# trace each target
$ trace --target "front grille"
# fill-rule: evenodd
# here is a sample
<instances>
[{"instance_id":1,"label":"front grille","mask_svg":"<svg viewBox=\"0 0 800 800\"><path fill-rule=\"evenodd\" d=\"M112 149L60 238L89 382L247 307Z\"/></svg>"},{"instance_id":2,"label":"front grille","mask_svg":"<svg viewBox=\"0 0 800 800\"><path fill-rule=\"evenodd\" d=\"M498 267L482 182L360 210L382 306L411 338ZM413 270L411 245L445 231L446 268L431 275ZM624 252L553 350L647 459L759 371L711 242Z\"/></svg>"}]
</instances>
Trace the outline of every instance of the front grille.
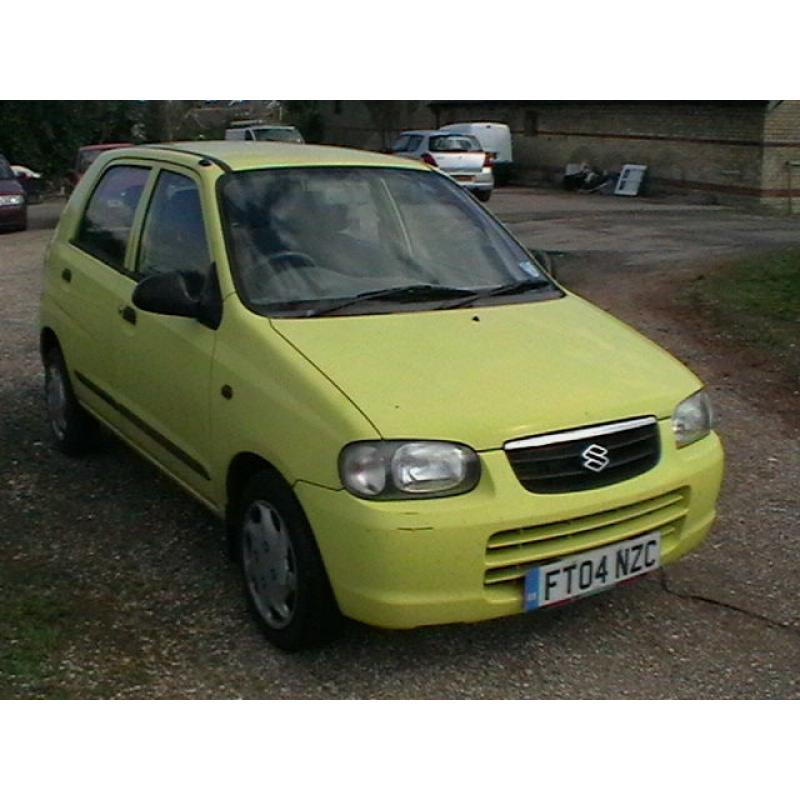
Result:
<instances>
[{"instance_id":1,"label":"front grille","mask_svg":"<svg viewBox=\"0 0 800 800\"><path fill-rule=\"evenodd\" d=\"M505 447L508 459L519 481L527 491L538 493L560 493L593 489L623 481L641 474L655 466L660 458L660 444L658 426L655 417L647 417L610 424L544 435L507 443Z\"/></svg>"},{"instance_id":2,"label":"front grille","mask_svg":"<svg viewBox=\"0 0 800 800\"><path fill-rule=\"evenodd\" d=\"M522 581L527 571L534 567L555 559L592 549L657 530L662 533L662 553L671 547L671 542L680 532L688 507L689 489L683 488L646 500L598 513L531 527L522 528L495 533L488 540L486 554L485 586L497 589Z\"/></svg>"}]
</instances>

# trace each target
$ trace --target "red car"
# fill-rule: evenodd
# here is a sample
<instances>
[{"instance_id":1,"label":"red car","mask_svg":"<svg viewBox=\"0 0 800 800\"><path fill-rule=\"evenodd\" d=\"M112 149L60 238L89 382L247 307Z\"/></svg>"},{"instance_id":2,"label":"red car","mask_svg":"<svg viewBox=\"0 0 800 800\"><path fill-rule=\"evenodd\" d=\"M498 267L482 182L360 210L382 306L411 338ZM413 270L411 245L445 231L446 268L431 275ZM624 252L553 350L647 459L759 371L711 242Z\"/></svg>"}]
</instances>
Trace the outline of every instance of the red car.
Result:
<instances>
[{"instance_id":1,"label":"red car","mask_svg":"<svg viewBox=\"0 0 800 800\"><path fill-rule=\"evenodd\" d=\"M0 156L0 230L15 230L19 231L27 229L27 203L24 190L16 178L9 164L4 157Z\"/></svg>"},{"instance_id":2,"label":"red car","mask_svg":"<svg viewBox=\"0 0 800 800\"><path fill-rule=\"evenodd\" d=\"M73 189L89 168L94 161L100 154L109 150L133 146L129 143L106 143L102 144L87 145L82 147L78 150L75 168L71 173L72 185Z\"/></svg>"}]
</instances>

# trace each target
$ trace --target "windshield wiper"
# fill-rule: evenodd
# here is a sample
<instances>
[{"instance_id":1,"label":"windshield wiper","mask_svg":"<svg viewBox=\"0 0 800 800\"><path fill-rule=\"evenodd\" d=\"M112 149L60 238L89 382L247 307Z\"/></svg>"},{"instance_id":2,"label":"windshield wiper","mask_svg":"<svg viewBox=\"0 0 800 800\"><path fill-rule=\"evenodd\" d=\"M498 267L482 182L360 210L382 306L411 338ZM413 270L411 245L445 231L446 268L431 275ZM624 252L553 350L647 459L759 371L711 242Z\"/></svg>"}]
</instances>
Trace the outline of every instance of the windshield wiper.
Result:
<instances>
[{"instance_id":1,"label":"windshield wiper","mask_svg":"<svg viewBox=\"0 0 800 800\"><path fill-rule=\"evenodd\" d=\"M519 294L527 291L538 290L546 288L552 288L553 284L548 280L544 278L527 278L521 280L484 290L477 290L473 292L471 297L447 306L448 309L457 308L471 304L476 300L507 295Z\"/></svg>"},{"instance_id":2,"label":"windshield wiper","mask_svg":"<svg viewBox=\"0 0 800 800\"><path fill-rule=\"evenodd\" d=\"M543 278L527 278L489 290L481 296L489 297L516 294L532 290L552 287L552 283L548 280Z\"/></svg>"},{"instance_id":3,"label":"windshield wiper","mask_svg":"<svg viewBox=\"0 0 800 800\"><path fill-rule=\"evenodd\" d=\"M460 297L472 299L478 294L470 289L429 284L413 284L415 285L402 286L364 292L351 297L312 309L308 312L306 316L319 316L329 314L344 308L364 302L389 300L410 301L422 301L444 299L454 297Z\"/></svg>"}]
</instances>

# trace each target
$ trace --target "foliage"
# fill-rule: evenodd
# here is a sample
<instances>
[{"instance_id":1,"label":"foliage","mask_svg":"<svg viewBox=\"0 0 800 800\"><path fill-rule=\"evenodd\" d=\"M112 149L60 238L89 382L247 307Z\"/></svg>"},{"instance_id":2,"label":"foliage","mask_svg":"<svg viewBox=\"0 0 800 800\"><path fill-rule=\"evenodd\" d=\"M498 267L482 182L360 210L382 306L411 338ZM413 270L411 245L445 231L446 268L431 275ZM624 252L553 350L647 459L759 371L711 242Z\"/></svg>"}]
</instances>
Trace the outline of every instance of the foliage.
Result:
<instances>
[{"instance_id":1,"label":"foliage","mask_svg":"<svg viewBox=\"0 0 800 800\"><path fill-rule=\"evenodd\" d=\"M309 143L322 143L324 136L324 122L319 107L319 101L311 100L291 101L282 101L287 111L288 116L285 122L295 125L303 135L304 139Z\"/></svg>"},{"instance_id":2,"label":"foliage","mask_svg":"<svg viewBox=\"0 0 800 800\"><path fill-rule=\"evenodd\" d=\"M131 140L137 122L141 130L146 104L136 101L0 101L0 150L11 163L22 164L53 178L62 176L74 165L77 148L86 144Z\"/></svg>"},{"instance_id":3,"label":"foliage","mask_svg":"<svg viewBox=\"0 0 800 800\"><path fill-rule=\"evenodd\" d=\"M191 113L200 105L200 101L165 101L95 100L89 101L0 101L0 151L11 163L24 165L43 173L48 180L59 180L74 166L77 149L83 145L116 142L171 141L195 137L198 127Z\"/></svg>"}]
</instances>

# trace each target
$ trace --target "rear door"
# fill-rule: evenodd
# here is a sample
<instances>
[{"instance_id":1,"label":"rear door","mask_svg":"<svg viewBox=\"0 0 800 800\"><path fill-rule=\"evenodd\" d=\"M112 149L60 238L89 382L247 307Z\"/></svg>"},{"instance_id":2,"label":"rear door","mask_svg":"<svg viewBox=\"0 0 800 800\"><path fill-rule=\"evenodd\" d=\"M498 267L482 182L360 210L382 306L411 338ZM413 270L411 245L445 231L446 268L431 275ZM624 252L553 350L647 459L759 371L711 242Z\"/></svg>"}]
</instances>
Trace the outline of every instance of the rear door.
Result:
<instances>
[{"instance_id":1,"label":"rear door","mask_svg":"<svg viewBox=\"0 0 800 800\"><path fill-rule=\"evenodd\" d=\"M50 257L50 277L51 297L61 311L64 324L58 332L75 391L82 401L104 419L118 427L119 417L112 398L117 360L120 313L134 286L134 280L129 268L129 246L132 231L141 212L141 200L152 170L142 163L114 163L103 172L89 198L70 241L55 241Z\"/></svg>"},{"instance_id":2,"label":"rear door","mask_svg":"<svg viewBox=\"0 0 800 800\"><path fill-rule=\"evenodd\" d=\"M121 320L120 359L116 388L120 403L125 407L128 437L202 497L211 498L209 410L211 371L216 332L197 320L152 313L132 308L132 284L127 298L132 314ZM214 277L204 219L201 187L191 170L170 166L159 169L147 205L135 254L135 277L137 281L158 273L182 272L192 293L199 296Z\"/></svg>"}]
</instances>

